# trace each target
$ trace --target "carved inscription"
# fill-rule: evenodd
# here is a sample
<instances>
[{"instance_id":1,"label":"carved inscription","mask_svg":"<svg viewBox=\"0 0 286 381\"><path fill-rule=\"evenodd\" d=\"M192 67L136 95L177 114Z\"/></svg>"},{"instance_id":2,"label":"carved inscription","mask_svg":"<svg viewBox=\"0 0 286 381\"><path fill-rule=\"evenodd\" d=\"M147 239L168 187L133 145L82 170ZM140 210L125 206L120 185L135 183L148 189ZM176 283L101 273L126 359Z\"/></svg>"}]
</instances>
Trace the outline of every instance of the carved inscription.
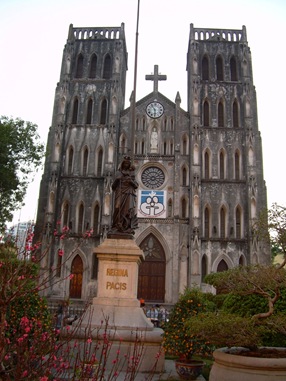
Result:
<instances>
[{"instance_id":1,"label":"carved inscription","mask_svg":"<svg viewBox=\"0 0 286 381\"><path fill-rule=\"evenodd\" d=\"M126 269L117 269L107 268L106 273L107 276L116 277L128 277L128 270ZM106 284L106 289L109 290L125 290L127 289L127 285L126 282L121 282L107 281Z\"/></svg>"}]
</instances>

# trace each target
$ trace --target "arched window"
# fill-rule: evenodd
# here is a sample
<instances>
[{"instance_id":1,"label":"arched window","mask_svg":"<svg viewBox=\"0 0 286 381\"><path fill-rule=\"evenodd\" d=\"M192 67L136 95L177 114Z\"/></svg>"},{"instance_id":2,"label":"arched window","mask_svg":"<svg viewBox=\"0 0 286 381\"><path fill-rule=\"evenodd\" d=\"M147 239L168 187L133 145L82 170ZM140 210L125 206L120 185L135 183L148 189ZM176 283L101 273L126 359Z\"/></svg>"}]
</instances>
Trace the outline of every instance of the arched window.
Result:
<instances>
[{"instance_id":1,"label":"arched window","mask_svg":"<svg viewBox=\"0 0 286 381\"><path fill-rule=\"evenodd\" d=\"M97 176L101 176L102 175L102 171L103 155L103 151L101 147L98 152L97 163Z\"/></svg>"},{"instance_id":2,"label":"arched window","mask_svg":"<svg viewBox=\"0 0 286 381\"><path fill-rule=\"evenodd\" d=\"M145 144L143 140L141 143L141 154L144 154L145 146Z\"/></svg>"},{"instance_id":3,"label":"arched window","mask_svg":"<svg viewBox=\"0 0 286 381\"><path fill-rule=\"evenodd\" d=\"M68 166L67 171L68 175L72 174L73 168L73 160L74 152L73 147L70 147L68 154Z\"/></svg>"},{"instance_id":4,"label":"arched window","mask_svg":"<svg viewBox=\"0 0 286 381\"><path fill-rule=\"evenodd\" d=\"M182 186L187 186L187 171L186 167L183 167L182 170Z\"/></svg>"},{"instance_id":5,"label":"arched window","mask_svg":"<svg viewBox=\"0 0 286 381\"><path fill-rule=\"evenodd\" d=\"M225 238L226 236L226 211L224 207L223 206L220 210L220 236L221 238Z\"/></svg>"},{"instance_id":6,"label":"arched window","mask_svg":"<svg viewBox=\"0 0 286 381\"><path fill-rule=\"evenodd\" d=\"M83 163L82 172L83 176L86 176L87 175L88 161L88 148L85 148L83 154Z\"/></svg>"},{"instance_id":7,"label":"arched window","mask_svg":"<svg viewBox=\"0 0 286 381\"><path fill-rule=\"evenodd\" d=\"M99 234L98 233L99 223L99 206L97 203L94 208L93 217L93 230L95 235Z\"/></svg>"},{"instance_id":8,"label":"arched window","mask_svg":"<svg viewBox=\"0 0 286 381\"><path fill-rule=\"evenodd\" d=\"M64 202L62 209L62 227L68 227L69 225L69 204L66 200L66 202Z\"/></svg>"},{"instance_id":9,"label":"arched window","mask_svg":"<svg viewBox=\"0 0 286 381\"><path fill-rule=\"evenodd\" d=\"M235 152L234 163L234 168L235 180L239 180L240 178L240 156L239 151L237 151Z\"/></svg>"},{"instance_id":10,"label":"arched window","mask_svg":"<svg viewBox=\"0 0 286 381\"><path fill-rule=\"evenodd\" d=\"M238 103L236 99L233 103L232 111L234 112L232 113L233 119L233 126L234 128L238 128L239 126L239 120Z\"/></svg>"},{"instance_id":11,"label":"arched window","mask_svg":"<svg viewBox=\"0 0 286 381\"><path fill-rule=\"evenodd\" d=\"M208 101L205 100L203 106L203 122L204 126L208 127L210 124L210 120L209 105Z\"/></svg>"},{"instance_id":12,"label":"arched window","mask_svg":"<svg viewBox=\"0 0 286 381\"><path fill-rule=\"evenodd\" d=\"M185 198L182 198L181 203L181 214L182 218L187 218L187 202Z\"/></svg>"},{"instance_id":13,"label":"arched window","mask_svg":"<svg viewBox=\"0 0 286 381\"><path fill-rule=\"evenodd\" d=\"M230 71L231 81L237 81L237 72L236 59L233 57L231 57L230 62Z\"/></svg>"},{"instance_id":14,"label":"arched window","mask_svg":"<svg viewBox=\"0 0 286 381\"><path fill-rule=\"evenodd\" d=\"M82 78L83 76L83 56L84 55L80 54L77 59L76 70L76 78Z\"/></svg>"},{"instance_id":15,"label":"arched window","mask_svg":"<svg viewBox=\"0 0 286 381\"><path fill-rule=\"evenodd\" d=\"M204 155L204 169L205 179L210 179L210 157L208 151L206 151Z\"/></svg>"},{"instance_id":16,"label":"arched window","mask_svg":"<svg viewBox=\"0 0 286 381\"><path fill-rule=\"evenodd\" d=\"M91 59L90 66L89 74L89 78L96 78L97 61L97 57L96 54L94 54Z\"/></svg>"},{"instance_id":17,"label":"arched window","mask_svg":"<svg viewBox=\"0 0 286 381\"><path fill-rule=\"evenodd\" d=\"M203 255L201 265L201 281L204 282L204 279L207 274L207 259L206 255Z\"/></svg>"},{"instance_id":18,"label":"arched window","mask_svg":"<svg viewBox=\"0 0 286 381\"><path fill-rule=\"evenodd\" d=\"M78 232L79 234L83 233L84 223L84 207L83 203L81 203L78 210Z\"/></svg>"},{"instance_id":19,"label":"arched window","mask_svg":"<svg viewBox=\"0 0 286 381\"><path fill-rule=\"evenodd\" d=\"M87 107L86 123L87 124L91 124L92 117L92 113L93 103L92 99L89 99Z\"/></svg>"},{"instance_id":20,"label":"arched window","mask_svg":"<svg viewBox=\"0 0 286 381\"><path fill-rule=\"evenodd\" d=\"M236 208L235 216L236 238L239 239L241 238L241 211L239 207Z\"/></svg>"},{"instance_id":21,"label":"arched window","mask_svg":"<svg viewBox=\"0 0 286 381\"><path fill-rule=\"evenodd\" d=\"M100 124L106 124L107 114L107 100L105 99L103 99L101 103L100 121Z\"/></svg>"},{"instance_id":22,"label":"arched window","mask_svg":"<svg viewBox=\"0 0 286 381\"><path fill-rule=\"evenodd\" d=\"M223 151L221 151L219 155L219 175L220 179L224 179L225 177L225 155Z\"/></svg>"},{"instance_id":23,"label":"arched window","mask_svg":"<svg viewBox=\"0 0 286 381\"><path fill-rule=\"evenodd\" d=\"M78 100L79 99L75 98L73 104L72 122L72 124L77 124L78 116Z\"/></svg>"},{"instance_id":24,"label":"arched window","mask_svg":"<svg viewBox=\"0 0 286 381\"><path fill-rule=\"evenodd\" d=\"M164 141L163 150L164 155L168 154L167 153L167 145L166 141Z\"/></svg>"},{"instance_id":25,"label":"arched window","mask_svg":"<svg viewBox=\"0 0 286 381\"><path fill-rule=\"evenodd\" d=\"M222 56L218 56L216 59L216 70L217 80L219 81L223 81L224 77L223 79L223 61L221 57Z\"/></svg>"},{"instance_id":26,"label":"arched window","mask_svg":"<svg viewBox=\"0 0 286 381\"><path fill-rule=\"evenodd\" d=\"M209 80L209 61L207 57L205 55L202 60L202 80Z\"/></svg>"},{"instance_id":27,"label":"arched window","mask_svg":"<svg viewBox=\"0 0 286 381\"><path fill-rule=\"evenodd\" d=\"M222 259L219 263L217 268L217 272L221 272L226 271L228 270L228 266L226 262L224 262L226 261Z\"/></svg>"},{"instance_id":28,"label":"arched window","mask_svg":"<svg viewBox=\"0 0 286 381\"><path fill-rule=\"evenodd\" d=\"M70 281L70 292L69 297L72 298L76 298L80 299L81 297L82 291L83 271L83 263L81 258L78 254L76 256L72 262L71 268L71 272L73 276Z\"/></svg>"},{"instance_id":29,"label":"arched window","mask_svg":"<svg viewBox=\"0 0 286 381\"><path fill-rule=\"evenodd\" d=\"M206 239L210 238L210 214L209 209L210 208L206 207L204 213L204 235Z\"/></svg>"},{"instance_id":30,"label":"arched window","mask_svg":"<svg viewBox=\"0 0 286 381\"><path fill-rule=\"evenodd\" d=\"M110 79L111 77L111 58L109 54L108 53L105 57L103 71L103 78L106 79Z\"/></svg>"},{"instance_id":31,"label":"arched window","mask_svg":"<svg viewBox=\"0 0 286 381\"><path fill-rule=\"evenodd\" d=\"M218 127L224 127L224 108L223 103L221 100L218 105Z\"/></svg>"}]
</instances>

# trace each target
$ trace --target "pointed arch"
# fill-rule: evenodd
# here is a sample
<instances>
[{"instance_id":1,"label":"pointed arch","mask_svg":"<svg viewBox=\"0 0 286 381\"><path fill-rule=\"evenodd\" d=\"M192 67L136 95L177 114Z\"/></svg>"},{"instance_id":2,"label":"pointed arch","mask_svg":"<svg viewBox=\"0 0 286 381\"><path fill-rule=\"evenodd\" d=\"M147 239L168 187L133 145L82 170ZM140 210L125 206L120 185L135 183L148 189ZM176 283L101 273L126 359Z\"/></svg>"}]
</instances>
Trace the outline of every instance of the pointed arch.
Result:
<instances>
[{"instance_id":1,"label":"pointed arch","mask_svg":"<svg viewBox=\"0 0 286 381\"><path fill-rule=\"evenodd\" d=\"M82 234L84 230L84 205L81 201L78 207L77 216L77 230L78 234Z\"/></svg>"},{"instance_id":2,"label":"pointed arch","mask_svg":"<svg viewBox=\"0 0 286 381\"><path fill-rule=\"evenodd\" d=\"M103 151L102 147L99 147L98 151L97 149L97 161L96 159L97 167L97 172L96 170L97 176L101 176L102 174L103 157Z\"/></svg>"},{"instance_id":3,"label":"pointed arch","mask_svg":"<svg viewBox=\"0 0 286 381\"><path fill-rule=\"evenodd\" d=\"M91 58L89 72L89 78L93 79L96 78L97 66L97 55L95 54L93 54Z\"/></svg>"},{"instance_id":4,"label":"pointed arch","mask_svg":"<svg viewBox=\"0 0 286 381\"><path fill-rule=\"evenodd\" d=\"M225 238L227 237L227 233L226 235L227 229L227 211L225 206L222 206L220 209L219 217L220 227L220 238L224 239Z\"/></svg>"},{"instance_id":5,"label":"pointed arch","mask_svg":"<svg viewBox=\"0 0 286 381\"><path fill-rule=\"evenodd\" d=\"M240 151L237 149L234 154L234 179L236 180L240 180L241 176L240 174L241 162L240 164L241 158Z\"/></svg>"},{"instance_id":6,"label":"pointed arch","mask_svg":"<svg viewBox=\"0 0 286 381\"><path fill-rule=\"evenodd\" d=\"M183 186L187 186L189 182L188 175L188 170L186 165L184 164L181 168L181 185Z\"/></svg>"},{"instance_id":7,"label":"pointed arch","mask_svg":"<svg viewBox=\"0 0 286 381\"><path fill-rule=\"evenodd\" d=\"M217 272L223 272L228 270L229 268L225 260L223 259L222 258L217 267Z\"/></svg>"},{"instance_id":8,"label":"pointed arch","mask_svg":"<svg viewBox=\"0 0 286 381\"><path fill-rule=\"evenodd\" d=\"M207 149L206 149L203 156L204 160L204 178L207 180L211 178L211 167L210 162L211 164L211 158L210 151Z\"/></svg>"},{"instance_id":9,"label":"pointed arch","mask_svg":"<svg viewBox=\"0 0 286 381\"><path fill-rule=\"evenodd\" d=\"M93 100L91 99L89 99L87 105L86 122L86 124L91 124L92 122L92 116L93 104Z\"/></svg>"},{"instance_id":10,"label":"pointed arch","mask_svg":"<svg viewBox=\"0 0 286 381\"><path fill-rule=\"evenodd\" d=\"M233 126L234 128L238 128L239 126L239 108L237 99L235 99L232 106L232 114Z\"/></svg>"},{"instance_id":11,"label":"pointed arch","mask_svg":"<svg viewBox=\"0 0 286 381\"><path fill-rule=\"evenodd\" d=\"M97 201L93 209L93 217L92 222L93 220L92 227L93 231L94 235L95 235L99 234L100 218L100 208L98 203Z\"/></svg>"},{"instance_id":12,"label":"pointed arch","mask_svg":"<svg viewBox=\"0 0 286 381\"><path fill-rule=\"evenodd\" d=\"M79 102L77 97L76 97L73 102L72 120L72 124L77 124L78 122L78 116Z\"/></svg>"},{"instance_id":13,"label":"pointed arch","mask_svg":"<svg viewBox=\"0 0 286 381\"><path fill-rule=\"evenodd\" d=\"M205 276L208 274L208 263L207 256L205 254L202 256L201 265L201 282L205 282L204 281Z\"/></svg>"},{"instance_id":14,"label":"pointed arch","mask_svg":"<svg viewBox=\"0 0 286 381\"><path fill-rule=\"evenodd\" d=\"M224 118L225 120L224 115L224 104L222 100L220 100L218 104L218 127L224 127L225 125Z\"/></svg>"},{"instance_id":15,"label":"pointed arch","mask_svg":"<svg viewBox=\"0 0 286 381\"><path fill-rule=\"evenodd\" d=\"M78 78L82 78L83 76L83 62L84 58L82 54L80 53L77 58L76 67L76 72L75 77Z\"/></svg>"},{"instance_id":16,"label":"pointed arch","mask_svg":"<svg viewBox=\"0 0 286 381\"><path fill-rule=\"evenodd\" d=\"M205 55L202 60L202 80L209 80L209 60L207 56Z\"/></svg>"},{"instance_id":17,"label":"pointed arch","mask_svg":"<svg viewBox=\"0 0 286 381\"><path fill-rule=\"evenodd\" d=\"M223 62L223 60L221 56L219 54L216 59L216 79L219 81L223 81L224 79Z\"/></svg>"},{"instance_id":18,"label":"pointed arch","mask_svg":"<svg viewBox=\"0 0 286 381\"><path fill-rule=\"evenodd\" d=\"M85 176L87 175L88 171L88 162L89 152L88 147L84 147L82 157L82 175Z\"/></svg>"},{"instance_id":19,"label":"pointed arch","mask_svg":"<svg viewBox=\"0 0 286 381\"><path fill-rule=\"evenodd\" d=\"M241 239L242 237L242 210L240 206L238 205L235 210L235 236L237 239Z\"/></svg>"},{"instance_id":20,"label":"pointed arch","mask_svg":"<svg viewBox=\"0 0 286 381\"><path fill-rule=\"evenodd\" d=\"M182 144L181 142L182 146L181 144L182 149L181 151L182 155L187 155L188 153L188 137L185 133L182 137Z\"/></svg>"},{"instance_id":21,"label":"pointed arch","mask_svg":"<svg viewBox=\"0 0 286 381\"><path fill-rule=\"evenodd\" d=\"M204 236L207 240L208 239L210 238L211 226L211 214L209 206L206 206L204 210Z\"/></svg>"},{"instance_id":22,"label":"pointed arch","mask_svg":"<svg viewBox=\"0 0 286 381\"><path fill-rule=\"evenodd\" d=\"M72 146L70 146L68 151L67 160L67 174L70 175L73 173L73 169L74 155L74 150Z\"/></svg>"},{"instance_id":23,"label":"pointed arch","mask_svg":"<svg viewBox=\"0 0 286 381\"><path fill-rule=\"evenodd\" d=\"M71 267L71 273L73 276L70 281L70 285L69 296L71 298L80 299L82 294L83 273L83 262L80 256L81 255L76 255L72 262Z\"/></svg>"},{"instance_id":24,"label":"pointed arch","mask_svg":"<svg viewBox=\"0 0 286 381\"><path fill-rule=\"evenodd\" d=\"M237 73L237 67L236 60L234 56L232 56L230 60L230 73L231 81L236 81L238 80Z\"/></svg>"},{"instance_id":25,"label":"pointed arch","mask_svg":"<svg viewBox=\"0 0 286 381\"><path fill-rule=\"evenodd\" d=\"M181 218L188 218L188 201L186 197L184 195L181 199Z\"/></svg>"},{"instance_id":26,"label":"pointed arch","mask_svg":"<svg viewBox=\"0 0 286 381\"><path fill-rule=\"evenodd\" d=\"M106 124L107 120L107 101L105 98L101 101L100 110L100 124Z\"/></svg>"},{"instance_id":27,"label":"pointed arch","mask_svg":"<svg viewBox=\"0 0 286 381\"><path fill-rule=\"evenodd\" d=\"M219 178L221 179L225 179L226 177L226 161L227 163L226 157L226 153L224 149L221 149L219 152Z\"/></svg>"},{"instance_id":28,"label":"pointed arch","mask_svg":"<svg viewBox=\"0 0 286 381\"><path fill-rule=\"evenodd\" d=\"M203 124L205 127L209 127L210 125L210 109L208 100L205 100L203 104Z\"/></svg>"},{"instance_id":29,"label":"pointed arch","mask_svg":"<svg viewBox=\"0 0 286 381\"><path fill-rule=\"evenodd\" d=\"M111 77L112 72L111 57L109 54L107 54L104 59L103 72L103 78L106 79L110 79Z\"/></svg>"}]
</instances>

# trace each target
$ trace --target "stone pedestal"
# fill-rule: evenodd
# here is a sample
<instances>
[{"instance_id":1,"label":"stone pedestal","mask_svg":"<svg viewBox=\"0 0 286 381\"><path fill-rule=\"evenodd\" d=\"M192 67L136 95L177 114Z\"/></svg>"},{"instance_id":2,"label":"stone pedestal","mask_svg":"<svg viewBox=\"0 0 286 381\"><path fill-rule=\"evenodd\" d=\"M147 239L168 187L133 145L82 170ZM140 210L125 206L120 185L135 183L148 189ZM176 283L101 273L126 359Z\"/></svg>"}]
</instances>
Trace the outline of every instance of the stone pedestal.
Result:
<instances>
[{"instance_id":1,"label":"stone pedestal","mask_svg":"<svg viewBox=\"0 0 286 381\"><path fill-rule=\"evenodd\" d=\"M77 330L77 338L84 340L88 331L89 337L95 339L103 332L107 321L108 323L108 330L111 343L111 347L110 356L111 364L107 363L107 368L112 365L112 361L119 349L123 356L127 353L132 353L134 345L138 345L138 338L143 346L139 371L144 372L152 371L161 346L163 330L159 328L155 328L151 322L147 318L143 311L137 298L138 272L138 267L141 261L144 260L144 254L141 249L137 246L133 239L125 239L107 238L102 244L95 249L99 261L98 274L98 292L92 303L88 308L84 316L80 326ZM158 371L164 370L164 356L162 353L156 366Z\"/></svg>"}]
</instances>

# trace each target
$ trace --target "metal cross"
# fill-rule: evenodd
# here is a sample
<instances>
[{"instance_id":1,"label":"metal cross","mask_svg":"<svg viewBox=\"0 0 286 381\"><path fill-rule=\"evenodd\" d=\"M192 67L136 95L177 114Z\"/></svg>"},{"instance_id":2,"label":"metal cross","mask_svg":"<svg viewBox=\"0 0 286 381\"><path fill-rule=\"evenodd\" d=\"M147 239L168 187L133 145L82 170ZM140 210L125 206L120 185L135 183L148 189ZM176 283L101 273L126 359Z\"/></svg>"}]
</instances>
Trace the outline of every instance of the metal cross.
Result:
<instances>
[{"instance_id":1,"label":"metal cross","mask_svg":"<svg viewBox=\"0 0 286 381\"><path fill-rule=\"evenodd\" d=\"M154 81L154 87L153 92L156 93L158 92L158 81L161 80L167 80L167 76L166 75L162 75L158 73L158 65L154 65L154 74L144 76L146 80L150 80Z\"/></svg>"}]
</instances>

